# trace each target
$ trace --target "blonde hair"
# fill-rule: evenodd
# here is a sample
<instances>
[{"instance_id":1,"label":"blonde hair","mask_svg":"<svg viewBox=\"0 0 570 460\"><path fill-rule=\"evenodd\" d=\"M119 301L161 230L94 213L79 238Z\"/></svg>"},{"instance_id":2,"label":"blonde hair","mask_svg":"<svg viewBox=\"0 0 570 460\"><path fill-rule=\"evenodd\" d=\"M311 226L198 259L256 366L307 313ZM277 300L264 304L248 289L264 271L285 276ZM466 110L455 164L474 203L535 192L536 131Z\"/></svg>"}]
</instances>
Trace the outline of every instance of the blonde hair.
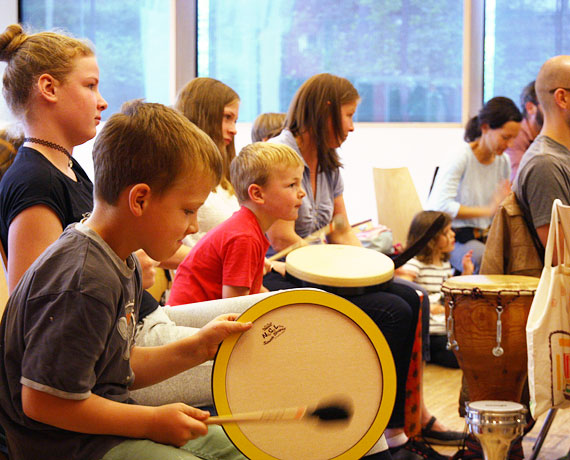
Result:
<instances>
[{"instance_id":1,"label":"blonde hair","mask_svg":"<svg viewBox=\"0 0 570 460\"><path fill-rule=\"evenodd\" d=\"M280 134L283 129L286 116L286 113L263 113L256 118L253 124L251 134L252 142L261 142L275 137Z\"/></svg>"},{"instance_id":2,"label":"blonde hair","mask_svg":"<svg viewBox=\"0 0 570 460\"><path fill-rule=\"evenodd\" d=\"M220 81L205 77L200 77L189 81L180 91L176 99L174 107L211 137L223 155L224 167L221 185L226 190L233 191L229 176L229 166L235 155L235 148L234 139L227 147L224 143L222 131L223 112L227 105L240 100L238 94L231 88Z\"/></svg>"},{"instance_id":3,"label":"blonde hair","mask_svg":"<svg viewBox=\"0 0 570 460\"><path fill-rule=\"evenodd\" d=\"M43 32L27 35L20 24L11 24L0 36L0 61L8 62L3 77L3 94L10 109L15 116L20 118L26 115L29 109L29 102L38 78L43 74L48 74L63 83L68 75L73 69L76 57L87 57L95 55L92 47L87 41L81 40L56 32Z\"/></svg>"},{"instance_id":4,"label":"blonde hair","mask_svg":"<svg viewBox=\"0 0 570 460\"><path fill-rule=\"evenodd\" d=\"M304 163L297 153L291 148L285 145L265 142L255 142L244 147L230 165L230 176L238 200L241 204L249 199L248 190L249 186L253 184L264 186L267 182L271 173L277 170L282 169L296 167L303 167Z\"/></svg>"},{"instance_id":5,"label":"blonde hair","mask_svg":"<svg viewBox=\"0 0 570 460\"><path fill-rule=\"evenodd\" d=\"M157 103L145 103L141 100L136 100L123 104L120 112L111 116L97 137L93 149L94 170L95 174L94 189L95 197L111 204L115 204L120 194L126 187L139 183L146 183L159 195L174 185L180 177L185 177L191 172L202 175L209 174L215 186L219 182L222 171L222 159L218 149L209 137L177 111Z\"/></svg>"}]
</instances>

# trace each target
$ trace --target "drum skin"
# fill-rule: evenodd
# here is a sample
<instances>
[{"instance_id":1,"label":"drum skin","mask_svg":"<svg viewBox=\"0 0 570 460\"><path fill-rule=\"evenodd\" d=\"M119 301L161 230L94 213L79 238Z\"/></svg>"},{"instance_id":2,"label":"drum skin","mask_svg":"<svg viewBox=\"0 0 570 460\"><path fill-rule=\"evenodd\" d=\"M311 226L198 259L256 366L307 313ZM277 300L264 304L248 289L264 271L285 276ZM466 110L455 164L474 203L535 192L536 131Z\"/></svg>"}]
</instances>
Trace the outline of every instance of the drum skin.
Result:
<instances>
[{"instance_id":1,"label":"drum skin","mask_svg":"<svg viewBox=\"0 0 570 460\"><path fill-rule=\"evenodd\" d=\"M442 287L445 298L447 324L450 328L450 300L454 306L451 316L453 320L451 335L457 342L458 346L454 351L466 379L470 401L491 400L516 401L520 400L527 372L526 322L539 279L531 277L508 275L469 275L449 278ZM503 308L501 316L501 346L503 350L502 356L495 356L492 349L497 346L497 308L500 304Z\"/></svg>"},{"instance_id":2,"label":"drum skin","mask_svg":"<svg viewBox=\"0 0 570 460\"><path fill-rule=\"evenodd\" d=\"M310 286L320 288L341 295L357 295L376 290L383 284L393 279L394 262L386 255L374 250L355 246L335 244L307 245L288 254L286 260L287 277L301 287Z\"/></svg>"},{"instance_id":3,"label":"drum skin","mask_svg":"<svg viewBox=\"0 0 570 460\"><path fill-rule=\"evenodd\" d=\"M212 383L215 407L219 415L228 415L243 412L302 406L312 406L332 402L337 398L350 401L354 410L349 422L320 422L313 417L298 421L227 424L223 426L230 439L246 457L261 460L312 460L361 458L380 438L390 418L395 398L396 378L394 365L388 345L380 331L370 318L355 305L336 295L312 289L295 289L276 293L254 304L239 317L236 321L252 321L253 327L245 333L232 336L223 341L214 362Z\"/></svg>"}]
</instances>

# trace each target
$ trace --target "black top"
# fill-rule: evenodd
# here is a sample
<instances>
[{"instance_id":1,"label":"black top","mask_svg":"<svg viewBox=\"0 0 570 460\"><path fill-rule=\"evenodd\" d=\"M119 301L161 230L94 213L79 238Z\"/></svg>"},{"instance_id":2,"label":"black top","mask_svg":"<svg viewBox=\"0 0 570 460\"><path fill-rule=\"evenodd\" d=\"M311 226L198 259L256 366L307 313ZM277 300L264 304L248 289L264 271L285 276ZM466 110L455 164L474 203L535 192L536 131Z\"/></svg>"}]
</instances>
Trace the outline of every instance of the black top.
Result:
<instances>
[{"instance_id":1,"label":"black top","mask_svg":"<svg viewBox=\"0 0 570 460\"><path fill-rule=\"evenodd\" d=\"M0 240L8 257L8 229L14 218L27 208L37 205L45 205L54 211L60 220L63 230L71 223L80 221L84 214L90 212L93 206L93 185L89 178L77 161L73 159L73 167L77 180L75 181L64 174L37 150L27 147L21 147L14 161L0 181ZM41 227L41 222L37 224Z\"/></svg>"}]
</instances>

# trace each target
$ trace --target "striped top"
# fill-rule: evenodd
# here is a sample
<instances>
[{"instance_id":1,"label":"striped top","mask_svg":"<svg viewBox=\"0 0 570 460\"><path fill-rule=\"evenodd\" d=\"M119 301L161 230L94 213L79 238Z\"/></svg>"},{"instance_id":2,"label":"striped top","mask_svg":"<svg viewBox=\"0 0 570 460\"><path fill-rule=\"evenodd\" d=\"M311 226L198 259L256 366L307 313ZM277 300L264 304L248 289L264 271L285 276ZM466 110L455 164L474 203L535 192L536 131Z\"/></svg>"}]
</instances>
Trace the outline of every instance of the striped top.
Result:
<instances>
[{"instance_id":1,"label":"striped top","mask_svg":"<svg viewBox=\"0 0 570 460\"><path fill-rule=\"evenodd\" d=\"M443 298L441 288L443 284L449 277L453 276L453 269L449 261L443 262L441 266L423 263L414 257L403 266L401 270L411 277L418 284L425 288L428 293L430 304L443 304ZM430 334L442 335L446 333L445 324L445 314L434 314L430 313Z\"/></svg>"}]
</instances>

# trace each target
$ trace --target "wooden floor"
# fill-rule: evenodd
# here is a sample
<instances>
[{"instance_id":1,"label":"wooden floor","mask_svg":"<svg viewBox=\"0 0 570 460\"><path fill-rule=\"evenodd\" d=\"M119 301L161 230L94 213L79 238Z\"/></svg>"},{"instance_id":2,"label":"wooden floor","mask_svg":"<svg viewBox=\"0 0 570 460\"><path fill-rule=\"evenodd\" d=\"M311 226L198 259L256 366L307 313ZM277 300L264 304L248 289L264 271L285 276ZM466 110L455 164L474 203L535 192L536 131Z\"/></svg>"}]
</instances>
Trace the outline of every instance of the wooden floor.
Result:
<instances>
[{"instance_id":1,"label":"wooden floor","mask_svg":"<svg viewBox=\"0 0 570 460\"><path fill-rule=\"evenodd\" d=\"M431 413L444 423L448 428L460 431L465 428L465 422L458 414L458 400L462 371L454 369L449 369L427 363L424 373L424 396L427 406ZM555 460L567 454L570 448L570 409L558 411L537 459L550 460ZM530 458L534 445L543 423L546 413L539 417L532 431L526 435L523 441L523 447L526 459ZM458 449L454 447L433 446L443 455L453 455Z\"/></svg>"}]
</instances>

